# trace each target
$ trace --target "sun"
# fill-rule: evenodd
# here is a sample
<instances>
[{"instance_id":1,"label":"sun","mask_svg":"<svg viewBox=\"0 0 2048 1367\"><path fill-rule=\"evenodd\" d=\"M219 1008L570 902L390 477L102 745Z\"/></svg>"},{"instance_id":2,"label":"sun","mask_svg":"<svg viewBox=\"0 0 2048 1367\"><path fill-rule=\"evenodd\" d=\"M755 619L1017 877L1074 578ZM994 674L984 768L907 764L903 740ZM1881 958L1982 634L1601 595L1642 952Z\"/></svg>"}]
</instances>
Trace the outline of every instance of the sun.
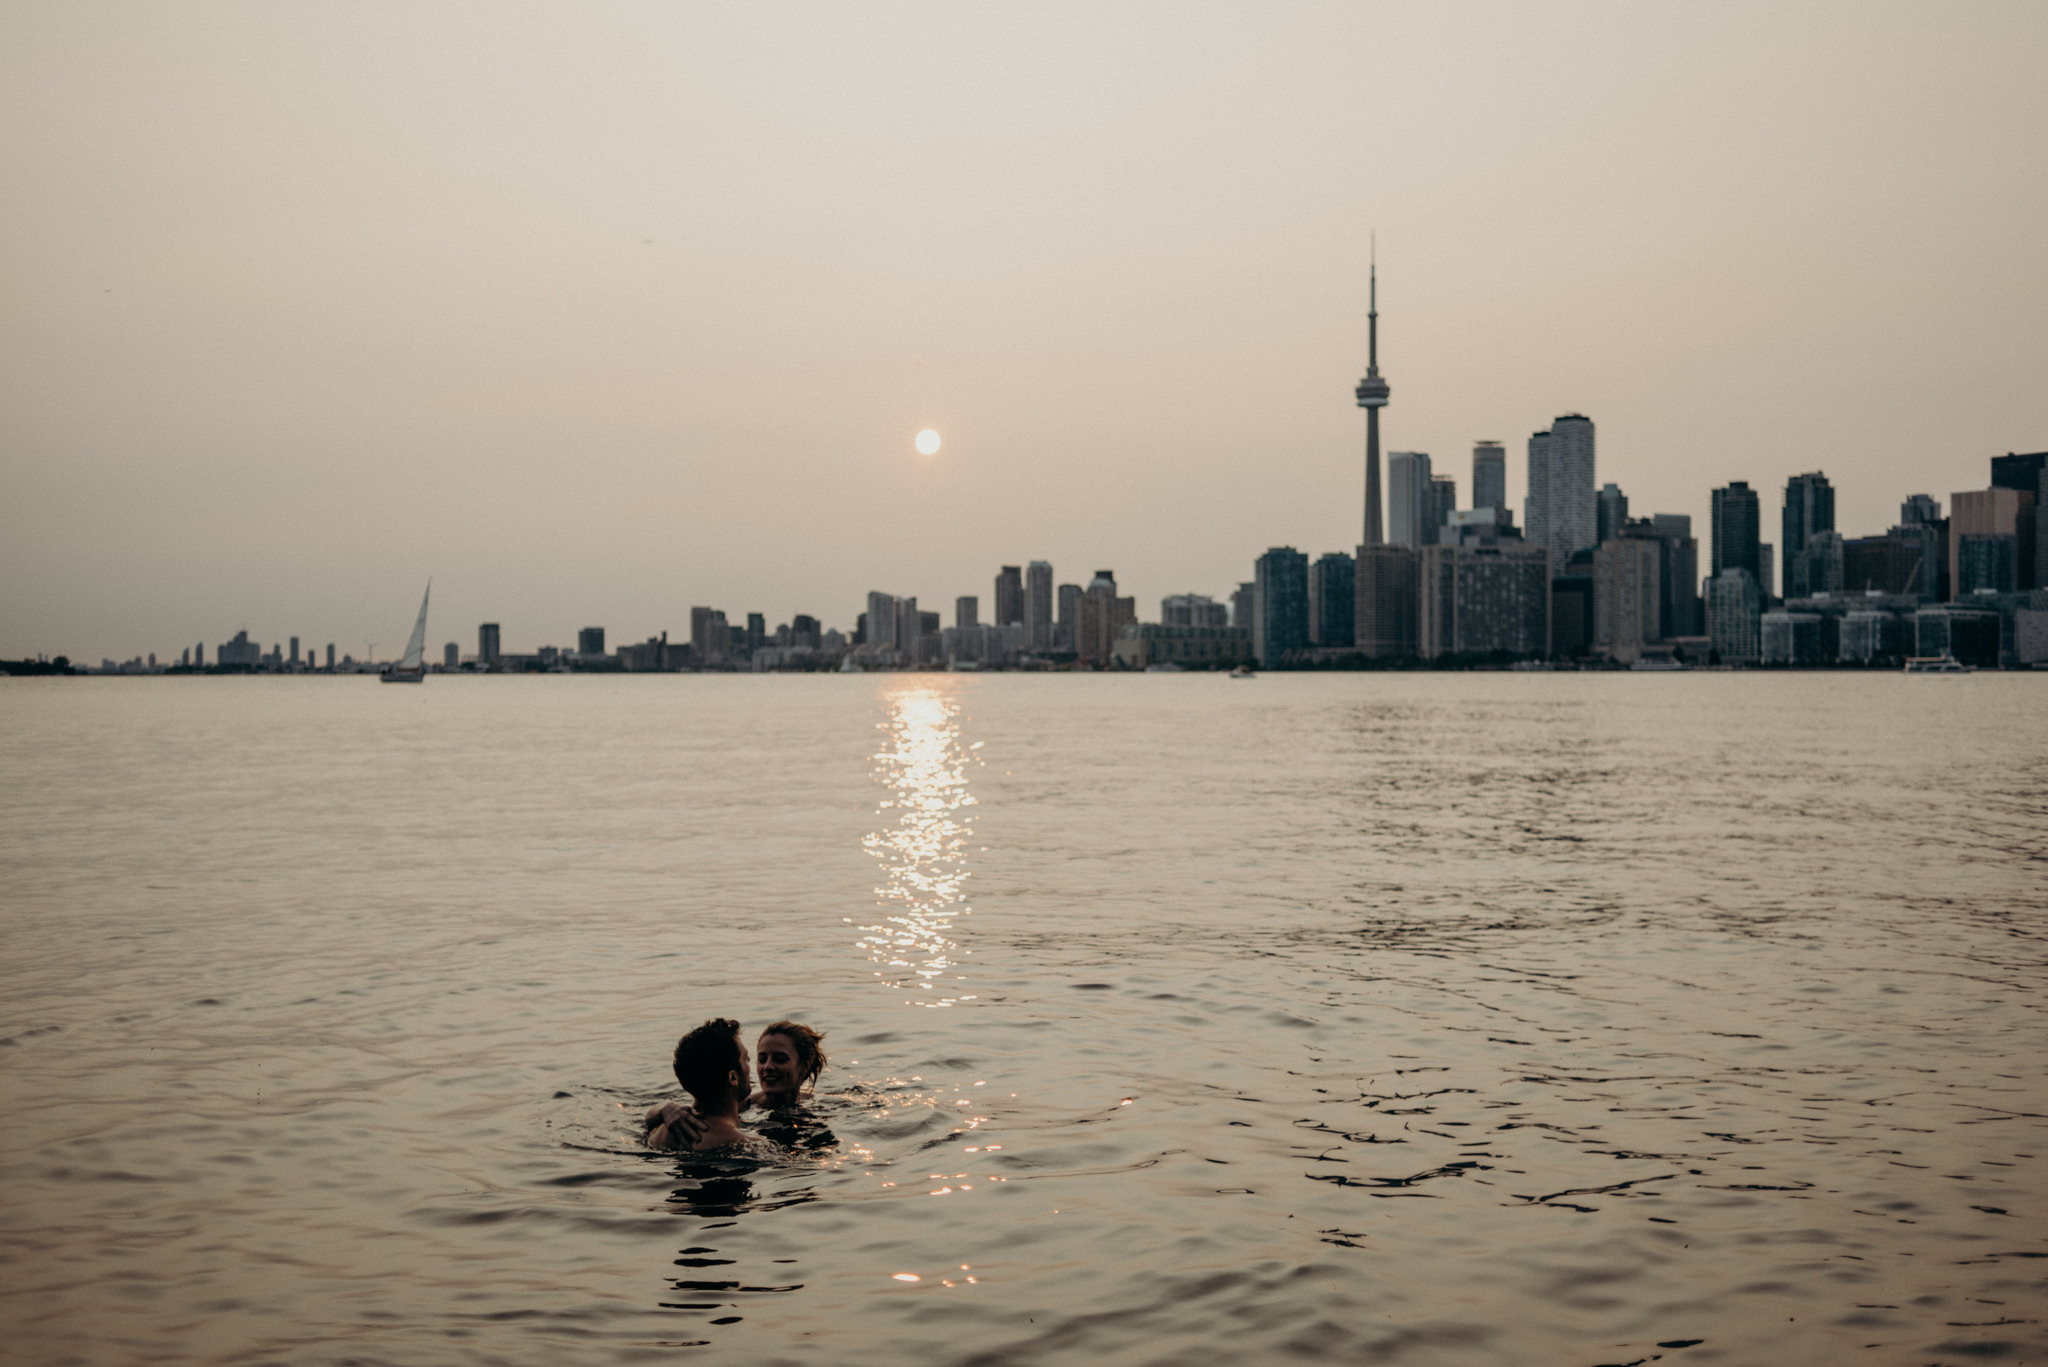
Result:
<instances>
[{"instance_id":1,"label":"sun","mask_svg":"<svg viewBox=\"0 0 2048 1367\"><path fill-rule=\"evenodd\" d=\"M941 439L939 433L931 429L925 429L918 432L915 438L915 448L920 454L928 456L937 453L941 445Z\"/></svg>"}]
</instances>

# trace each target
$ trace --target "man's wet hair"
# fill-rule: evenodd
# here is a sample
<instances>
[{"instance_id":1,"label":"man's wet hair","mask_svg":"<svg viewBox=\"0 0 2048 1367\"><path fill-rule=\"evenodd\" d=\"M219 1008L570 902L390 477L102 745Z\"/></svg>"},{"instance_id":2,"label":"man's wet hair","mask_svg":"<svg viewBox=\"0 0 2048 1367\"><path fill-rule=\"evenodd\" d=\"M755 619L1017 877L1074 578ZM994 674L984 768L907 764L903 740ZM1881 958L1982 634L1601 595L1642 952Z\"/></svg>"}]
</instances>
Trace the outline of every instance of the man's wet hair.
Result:
<instances>
[{"instance_id":1,"label":"man's wet hair","mask_svg":"<svg viewBox=\"0 0 2048 1367\"><path fill-rule=\"evenodd\" d=\"M789 1039L795 1048L799 1064L798 1086L814 1082L827 1064L828 1060L822 1048L823 1033L803 1024L783 1019L768 1026L760 1033L763 1038L769 1035L781 1035Z\"/></svg>"},{"instance_id":2,"label":"man's wet hair","mask_svg":"<svg viewBox=\"0 0 2048 1367\"><path fill-rule=\"evenodd\" d=\"M730 1100L735 1090L728 1075L743 1072L745 1052L740 1040L741 1023L729 1018L713 1018L688 1032L677 1043L673 1059L673 1069L679 1084L701 1104L711 1105Z\"/></svg>"}]
</instances>

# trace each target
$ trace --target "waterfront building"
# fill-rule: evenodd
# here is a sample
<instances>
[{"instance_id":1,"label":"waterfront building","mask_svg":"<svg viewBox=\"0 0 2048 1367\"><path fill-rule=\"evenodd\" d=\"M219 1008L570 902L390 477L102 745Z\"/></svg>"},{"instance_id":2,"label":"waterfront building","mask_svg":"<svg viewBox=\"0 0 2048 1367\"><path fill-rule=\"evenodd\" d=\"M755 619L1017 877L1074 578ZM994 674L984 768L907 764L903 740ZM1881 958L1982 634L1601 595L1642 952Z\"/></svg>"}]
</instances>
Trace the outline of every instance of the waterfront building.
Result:
<instances>
[{"instance_id":1,"label":"waterfront building","mask_svg":"<svg viewBox=\"0 0 2048 1367\"><path fill-rule=\"evenodd\" d=\"M1610 540L1619 535L1622 527L1628 520L1628 499L1617 484L1609 482L1601 487L1596 497L1596 545Z\"/></svg>"},{"instance_id":2,"label":"waterfront building","mask_svg":"<svg viewBox=\"0 0 2048 1367\"><path fill-rule=\"evenodd\" d=\"M1412 658L1418 654L1417 622L1420 578L1419 552L1413 547L1384 544L1359 546L1354 568L1355 648L1362 654L1374 658Z\"/></svg>"},{"instance_id":3,"label":"waterfront building","mask_svg":"<svg viewBox=\"0 0 2048 1367\"><path fill-rule=\"evenodd\" d=\"M501 656L501 629L497 622L479 624L479 637L478 660L486 669L497 665Z\"/></svg>"},{"instance_id":4,"label":"waterfront building","mask_svg":"<svg viewBox=\"0 0 2048 1367\"><path fill-rule=\"evenodd\" d=\"M1161 603L1161 625L1172 626L1224 627L1229 625L1229 606L1204 595L1185 594L1165 597Z\"/></svg>"},{"instance_id":5,"label":"waterfront building","mask_svg":"<svg viewBox=\"0 0 2048 1367\"><path fill-rule=\"evenodd\" d=\"M1728 566L1709 579L1707 597L1708 632L1712 649L1724 664L1761 659L1761 618L1763 607L1763 594L1758 581L1749 570L1740 566Z\"/></svg>"},{"instance_id":6,"label":"waterfront building","mask_svg":"<svg viewBox=\"0 0 2048 1367\"><path fill-rule=\"evenodd\" d=\"M820 620L807 614L797 614L791 619L791 646L802 648L806 647L814 651L828 648L827 633L822 631ZM839 635L835 630L831 635Z\"/></svg>"},{"instance_id":7,"label":"waterfront building","mask_svg":"<svg viewBox=\"0 0 2048 1367\"><path fill-rule=\"evenodd\" d=\"M1326 648L1349 648L1355 642L1355 563L1352 557L1341 552L1331 552L1320 557L1310 568L1308 588L1309 598L1308 644Z\"/></svg>"},{"instance_id":8,"label":"waterfront building","mask_svg":"<svg viewBox=\"0 0 2048 1367\"><path fill-rule=\"evenodd\" d=\"M1048 562L1037 560L1029 563L1026 570L1023 618L1028 640L1033 651L1053 649L1055 634L1053 567Z\"/></svg>"},{"instance_id":9,"label":"waterfront building","mask_svg":"<svg viewBox=\"0 0 2048 1367\"><path fill-rule=\"evenodd\" d=\"M1830 662L1836 657L1826 638L1825 627L1839 627L1839 619L1814 613L1776 610L1761 614L1759 634L1761 658L1764 663L1797 666L1810 666Z\"/></svg>"},{"instance_id":10,"label":"waterfront building","mask_svg":"<svg viewBox=\"0 0 2048 1367\"><path fill-rule=\"evenodd\" d=\"M1933 592L1937 555L1922 527L1897 526L1883 536L1844 539L1842 543L1841 590L1850 593L1873 591L1891 594L1912 594L1932 599L1938 596Z\"/></svg>"},{"instance_id":11,"label":"waterfront building","mask_svg":"<svg viewBox=\"0 0 2048 1367\"><path fill-rule=\"evenodd\" d=\"M1475 510L1490 508L1506 511L1508 507L1506 492L1506 452L1503 444L1490 440L1482 440L1474 445L1472 461L1473 494L1472 505Z\"/></svg>"},{"instance_id":12,"label":"waterfront building","mask_svg":"<svg viewBox=\"0 0 2048 1367\"><path fill-rule=\"evenodd\" d=\"M1894 663L1914 653L1914 621L1912 613L1853 606L1842 617L1838 640L1837 659L1843 663L1869 665Z\"/></svg>"},{"instance_id":13,"label":"waterfront building","mask_svg":"<svg viewBox=\"0 0 2048 1367\"><path fill-rule=\"evenodd\" d=\"M691 610L691 645L697 665L701 667L713 667L724 662L731 653L732 648L730 627L725 612L704 606L693 606ZM874 603L878 595L870 593L869 598L871 631Z\"/></svg>"},{"instance_id":14,"label":"waterfront building","mask_svg":"<svg viewBox=\"0 0 2048 1367\"><path fill-rule=\"evenodd\" d=\"M744 654L750 658L753 651L761 648L767 643L768 635L764 613L750 612L745 616L744 645Z\"/></svg>"},{"instance_id":15,"label":"waterfront building","mask_svg":"<svg viewBox=\"0 0 2048 1367\"><path fill-rule=\"evenodd\" d=\"M955 611L955 627L960 628L970 628L978 625L978 598L974 596L961 596L956 598Z\"/></svg>"},{"instance_id":16,"label":"waterfront building","mask_svg":"<svg viewBox=\"0 0 2048 1367\"><path fill-rule=\"evenodd\" d=\"M260 644L250 641L246 629L238 632L232 640L222 644L216 649L216 658L218 666L255 668L260 664L262 653Z\"/></svg>"},{"instance_id":17,"label":"waterfront building","mask_svg":"<svg viewBox=\"0 0 2048 1367\"><path fill-rule=\"evenodd\" d=\"M1981 588L2003 591L2034 587L2030 582L2034 556L2034 495L2026 491L1996 486L1982 490L1953 493L1948 538L1950 595L1959 602ZM1963 578L1963 546L1973 545L1971 582ZM2021 579L2021 566L2027 570L2026 579Z\"/></svg>"},{"instance_id":18,"label":"waterfront building","mask_svg":"<svg viewBox=\"0 0 2048 1367\"><path fill-rule=\"evenodd\" d=\"M1177 625L1140 623L1123 626L1113 649L1113 660L1130 669L1144 669L1156 664L1173 664L1195 668L1216 668L1250 662L1253 658L1250 629L1218 625Z\"/></svg>"},{"instance_id":19,"label":"waterfront building","mask_svg":"<svg viewBox=\"0 0 2048 1367\"><path fill-rule=\"evenodd\" d=\"M1810 539L1819 533L1833 531L1835 526L1834 490L1824 474L1812 472L1791 477L1787 482L1781 519L1784 580L1781 589L1785 598L1801 597L1828 586L1808 583L1805 578L1810 562L1804 553Z\"/></svg>"},{"instance_id":20,"label":"waterfront building","mask_svg":"<svg viewBox=\"0 0 2048 1367\"><path fill-rule=\"evenodd\" d=\"M578 654L588 657L603 657L606 653L606 629L601 626L580 628L578 634Z\"/></svg>"},{"instance_id":21,"label":"waterfront building","mask_svg":"<svg viewBox=\"0 0 2048 1367\"><path fill-rule=\"evenodd\" d=\"M325 646L325 668L331 672L336 668L336 649L335 644L330 642ZM201 663L195 656L195 664Z\"/></svg>"},{"instance_id":22,"label":"waterfront building","mask_svg":"<svg viewBox=\"0 0 2048 1367\"><path fill-rule=\"evenodd\" d=\"M1433 539L1427 538L1433 501L1430 489L1432 479L1430 457L1423 452L1393 452L1388 455L1387 486L1387 544L1412 546L1433 544Z\"/></svg>"},{"instance_id":23,"label":"waterfront building","mask_svg":"<svg viewBox=\"0 0 2048 1367\"><path fill-rule=\"evenodd\" d=\"M1232 594L1230 624L1249 630L1253 628L1255 615L1256 583L1247 581L1240 583Z\"/></svg>"},{"instance_id":24,"label":"waterfront building","mask_svg":"<svg viewBox=\"0 0 2048 1367\"><path fill-rule=\"evenodd\" d=\"M1025 598L1022 570L1017 566L1002 566L994 584L994 621L999 625L1024 624Z\"/></svg>"},{"instance_id":25,"label":"waterfront building","mask_svg":"<svg viewBox=\"0 0 2048 1367\"><path fill-rule=\"evenodd\" d=\"M1113 571L1105 569L1098 571L1076 603L1076 651L1079 658L1103 666L1111 660L1115 644L1123 628L1136 622L1135 599L1117 596Z\"/></svg>"},{"instance_id":26,"label":"waterfront building","mask_svg":"<svg viewBox=\"0 0 2048 1367\"><path fill-rule=\"evenodd\" d=\"M1769 582L1763 562L1760 538L1760 502L1757 494L1743 481L1733 481L1711 492L1711 542L1710 575L1717 577L1730 568L1746 571L1760 588Z\"/></svg>"},{"instance_id":27,"label":"waterfront building","mask_svg":"<svg viewBox=\"0 0 2048 1367\"><path fill-rule=\"evenodd\" d=\"M1949 654L1962 663L1982 667L1994 667L1999 663L2000 643L2000 613L1995 603L1985 604L1953 602L1921 606L1915 613L1915 632L1917 653L1925 658Z\"/></svg>"},{"instance_id":28,"label":"waterfront building","mask_svg":"<svg viewBox=\"0 0 2048 1367\"><path fill-rule=\"evenodd\" d=\"M1308 561L1305 555L1291 547L1273 547L1255 561L1254 653L1261 667L1276 667L1290 652L1308 645Z\"/></svg>"},{"instance_id":29,"label":"waterfront building","mask_svg":"<svg viewBox=\"0 0 2048 1367\"><path fill-rule=\"evenodd\" d=\"M1593 554L1594 570L1595 650L1622 663L1632 664L1642 656L1644 646L1662 640L1661 539L1651 535L1630 536L1618 534L1600 544Z\"/></svg>"},{"instance_id":30,"label":"waterfront building","mask_svg":"<svg viewBox=\"0 0 2048 1367\"><path fill-rule=\"evenodd\" d=\"M1431 546L1419 551L1418 655L1427 660L1449 653L1491 654L1501 652L1531 658L1546 654L1549 636L1549 594L1548 551L1543 547L1508 543L1491 547Z\"/></svg>"},{"instance_id":31,"label":"waterfront building","mask_svg":"<svg viewBox=\"0 0 2048 1367\"><path fill-rule=\"evenodd\" d=\"M1355 402L1367 413L1364 527L1362 541L1366 546L1379 546L1383 540L1382 502L1380 456L1379 410L1389 402L1390 386L1380 374L1377 357L1376 249L1369 264L1368 370L1355 389Z\"/></svg>"},{"instance_id":32,"label":"waterfront building","mask_svg":"<svg viewBox=\"0 0 2048 1367\"><path fill-rule=\"evenodd\" d=\"M1071 652L1075 649L1079 604L1084 591L1079 584L1062 584L1057 587L1057 615L1054 634L1054 650L1062 652Z\"/></svg>"},{"instance_id":33,"label":"waterfront building","mask_svg":"<svg viewBox=\"0 0 2048 1367\"><path fill-rule=\"evenodd\" d=\"M288 663L290 668L296 670L300 663L300 638L292 635L289 639L289 648Z\"/></svg>"},{"instance_id":34,"label":"waterfront building","mask_svg":"<svg viewBox=\"0 0 2048 1367\"><path fill-rule=\"evenodd\" d=\"M1652 516L1649 524L1666 545L1661 567L1664 592L1662 619L1665 638L1698 637L1706 634L1702 604L1698 589L1699 581L1697 540L1692 535L1689 515L1660 513Z\"/></svg>"},{"instance_id":35,"label":"waterfront building","mask_svg":"<svg viewBox=\"0 0 2048 1367\"><path fill-rule=\"evenodd\" d=\"M460 665L459 645L455 642L448 642L444 644L443 659L443 669L448 670L457 670Z\"/></svg>"},{"instance_id":36,"label":"waterfront building","mask_svg":"<svg viewBox=\"0 0 2048 1367\"><path fill-rule=\"evenodd\" d=\"M1550 621L1549 656L1554 659L1580 659L1592 654L1596 636L1596 606L1595 581L1591 575L1571 574L1550 579Z\"/></svg>"},{"instance_id":37,"label":"waterfront building","mask_svg":"<svg viewBox=\"0 0 2048 1367\"><path fill-rule=\"evenodd\" d=\"M1581 414L1560 415L1549 429L1532 434L1528 446L1527 492L1524 522L1528 542L1545 547L1550 554L1550 575L1557 576L1573 551L1596 546L1598 525L1595 486L1595 425Z\"/></svg>"}]
</instances>

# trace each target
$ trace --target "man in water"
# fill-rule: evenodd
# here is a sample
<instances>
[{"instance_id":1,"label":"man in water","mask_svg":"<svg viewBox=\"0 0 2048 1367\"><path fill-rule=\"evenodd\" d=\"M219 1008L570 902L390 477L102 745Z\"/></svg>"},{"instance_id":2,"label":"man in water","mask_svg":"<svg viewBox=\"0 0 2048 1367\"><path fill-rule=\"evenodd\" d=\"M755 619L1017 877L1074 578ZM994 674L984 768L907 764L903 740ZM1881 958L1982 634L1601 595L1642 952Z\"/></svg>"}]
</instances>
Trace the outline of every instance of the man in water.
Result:
<instances>
[{"instance_id":1,"label":"man in water","mask_svg":"<svg viewBox=\"0 0 2048 1367\"><path fill-rule=\"evenodd\" d=\"M743 1143L750 1138L738 1125L739 1110L750 1094L751 1081L745 1048L739 1039L740 1023L733 1019L714 1018L685 1034L677 1044L673 1059L674 1076L695 1102L693 1109L670 1103L651 1109L646 1117L648 1145L660 1149L711 1150Z\"/></svg>"},{"instance_id":2,"label":"man in water","mask_svg":"<svg viewBox=\"0 0 2048 1367\"><path fill-rule=\"evenodd\" d=\"M813 1084L828 1062L822 1046L823 1034L804 1024L783 1020L769 1025L759 1037L757 1059L761 1091L741 1102L741 1110L754 1107L782 1112L800 1105L804 1088ZM695 1113L675 1103L650 1112L649 1125L655 1124L653 1116L661 1115L672 1147L685 1148L693 1146L703 1129ZM805 1142L806 1147L830 1146L837 1141L820 1126ZM795 1142L786 1135L768 1133L778 1142Z\"/></svg>"}]
</instances>

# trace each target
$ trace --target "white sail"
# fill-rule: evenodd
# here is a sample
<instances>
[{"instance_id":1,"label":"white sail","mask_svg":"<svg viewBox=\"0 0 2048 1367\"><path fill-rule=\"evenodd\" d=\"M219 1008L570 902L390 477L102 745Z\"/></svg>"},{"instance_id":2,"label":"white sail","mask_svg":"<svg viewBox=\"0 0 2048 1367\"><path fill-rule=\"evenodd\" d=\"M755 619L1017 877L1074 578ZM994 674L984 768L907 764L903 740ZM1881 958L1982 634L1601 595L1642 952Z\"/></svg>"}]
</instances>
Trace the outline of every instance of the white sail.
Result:
<instances>
[{"instance_id":1,"label":"white sail","mask_svg":"<svg viewBox=\"0 0 2048 1367\"><path fill-rule=\"evenodd\" d=\"M423 656L428 606L431 590L431 581L429 581L415 624L398 668L405 671L421 671L423 667Z\"/></svg>"}]
</instances>

